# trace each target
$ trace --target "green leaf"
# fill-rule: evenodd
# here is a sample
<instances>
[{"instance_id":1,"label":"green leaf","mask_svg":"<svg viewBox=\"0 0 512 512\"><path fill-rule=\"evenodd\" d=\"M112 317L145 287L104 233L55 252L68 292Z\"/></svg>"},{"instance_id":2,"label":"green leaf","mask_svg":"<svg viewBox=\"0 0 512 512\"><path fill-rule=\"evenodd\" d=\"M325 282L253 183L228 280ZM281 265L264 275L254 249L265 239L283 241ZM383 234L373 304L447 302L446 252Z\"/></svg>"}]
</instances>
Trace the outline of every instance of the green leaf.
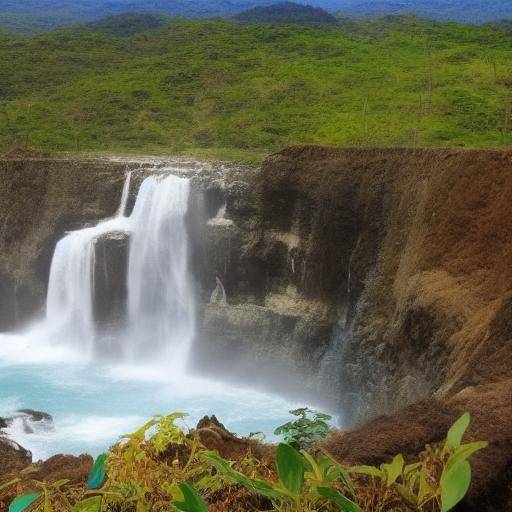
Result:
<instances>
[{"instance_id":1,"label":"green leaf","mask_svg":"<svg viewBox=\"0 0 512 512\"><path fill-rule=\"evenodd\" d=\"M338 506L339 509L344 512L362 512L362 509L355 503L349 499L337 490L332 488L326 487L318 487L317 490L320 495Z\"/></svg>"},{"instance_id":2,"label":"green leaf","mask_svg":"<svg viewBox=\"0 0 512 512\"><path fill-rule=\"evenodd\" d=\"M27 509L36 501L41 497L41 493L30 493L17 498L12 501L9 507L8 512L23 512Z\"/></svg>"},{"instance_id":3,"label":"green leaf","mask_svg":"<svg viewBox=\"0 0 512 512\"><path fill-rule=\"evenodd\" d=\"M228 462L224 459L216 452L208 451L210 452L203 452L201 455L204 459L214 466L218 472L232 479L236 482L242 485L252 492L258 493L271 499L280 498L290 498L289 494L283 490L277 488L267 481L252 479L233 469Z\"/></svg>"},{"instance_id":4,"label":"green leaf","mask_svg":"<svg viewBox=\"0 0 512 512\"><path fill-rule=\"evenodd\" d=\"M355 466L347 468L348 473L354 473L367 475L377 477L385 480L385 473L381 469L371 466L362 465L360 466Z\"/></svg>"},{"instance_id":5,"label":"green leaf","mask_svg":"<svg viewBox=\"0 0 512 512\"><path fill-rule=\"evenodd\" d=\"M20 478L16 478L14 479L9 481L4 484L0 485L0 491L4 490L13 485L21 481L21 479Z\"/></svg>"},{"instance_id":6,"label":"green leaf","mask_svg":"<svg viewBox=\"0 0 512 512\"><path fill-rule=\"evenodd\" d=\"M107 454L102 454L97 457L88 480L88 489L100 489L105 482L106 478L106 464Z\"/></svg>"},{"instance_id":7,"label":"green leaf","mask_svg":"<svg viewBox=\"0 0 512 512\"><path fill-rule=\"evenodd\" d=\"M381 470L385 473L387 485L390 486L394 484L398 478L402 473L405 461L403 457L400 453L399 455L395 456L391 463L387 464L381 464Z\"/></svg>"},{"instance_id":8,"label":"green leaf","mask_svg":"<svg viewBox=\"0 0 512 512\"><path fill-rule=\"evenodd\" d=\"M289 445L284 443L282 443L278 446L276 460L278 473L280 480L286 489L295 495L300 495L304 487L304 475L305 465L303 457L299 452Z\"/></svg>"},{"instance_id":9,"label":"green leaf","mask_svg":"<svg viewBox=\"0 0 512 512\"><path fill-rule=\"evenodd\" d=\"M468 459L472 454L478 451L487 447L489 443L481 441L461 445L453 452L446 463L446 469L450 468L451 466L460 461Z\"/></svg>"},{"instance_id":10,"label":"green leaf","mask_svg":"<svg viewBox=\"0 0 512 512\"><path fill-rule=\"evenodd\" d=\"M179 487L183 495L184 501L179 502L177 501L172 504L179 510L183 512L208 512L208 508L206 503L193 487L186 483L180 483Z\"/></svg>"},{"instance_id":11,"label":"green leaf","mask_svg":"<svg viewBox=\"0 0 512 512\"><path fill-rule=\"evenodd\" d=\"M469 488L471 480L471 467L468 461L464 459L451 466L448 470L443 471L440 482L441 488L441 496L442 512L447 512L457 505L465 496Z\"/></svg>"},{"instance_id":12,"label":"green leaf","mask_svg":"<svg viewBox=\"0 0 512 512\"><path fill-rule=\"evenodd\" d=\"M73 508L73 512L100 512L101 508L101 503L102 499L101 496L97 496L83 500L76 504Z\"/></svg>"},{"instance_id":13,"label":"green leaf","mask_svg":"<svg viewBox=\"0 0 512 512\"><path fill-rule=\"evenodd\" d=\"M470 415L467 411L452 425L448 432L446 441L445 445L445 449L449 449L453 450L458 448L461 444L462 438L469 425L470 421Z\"/></svg>"},{"instance_id":14,"label":"green leaf","mask_svg":"<svg viewBox=\"0 0 512 512\"><path fill-rule=\"evenodd\" d=\"M427 469L423 466L420 471L419 480L418 499L421 504L426 497L435 494L433 487L428 483L427 478L428 474L427 473Z\"/></svg>"}]
</instances>

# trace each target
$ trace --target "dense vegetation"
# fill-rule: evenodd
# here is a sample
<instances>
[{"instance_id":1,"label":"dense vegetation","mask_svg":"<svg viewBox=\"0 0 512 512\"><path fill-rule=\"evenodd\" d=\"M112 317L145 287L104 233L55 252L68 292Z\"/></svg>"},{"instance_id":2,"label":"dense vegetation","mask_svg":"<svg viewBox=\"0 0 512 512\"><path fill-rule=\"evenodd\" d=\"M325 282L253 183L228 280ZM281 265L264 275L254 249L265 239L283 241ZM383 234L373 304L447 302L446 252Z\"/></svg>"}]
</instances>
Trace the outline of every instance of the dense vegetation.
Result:
<instances>
[{"instance_id":1,"label":"dense vegetation","mask_svg":"<svg viewBox=\"0 0 512 512\"><path fill-rule=\"evenodd\" d=\"M317 8L307 5L303 5L292 2L281 2L267 6L260 6L245 11L235 16L236 20L242 23L262 23L285 24L293 24L310 26L337 25L337 18L321 8Z\"/></svg>"},{"instance_id":2,"label":"dense vegetation","mask_svg":"<svg viewBox=\"0 0 512 512\"><path fill-rule=\"evenodd\" d=\"M87 24L91 29L103 32L114 36L125 37L131 36L138 33L155 29L163 25L169 18L163 15L148 13L126 13L109 17Z\"/></svg>"},{"instance_id":3,"label":"dense vegetation","mask_svg":"<svg viewBox=\"0 0 512 512\"><path fill-rule=\"evenodd\" d=\"M219 20L174 20L156 29L121 38L85 26L26 38L0 34L0 147L5 149L19 144L53 150L133 151L201 153L227 157L262 155L289 143L316 143L338 145L372 145L493 147L512 143L512 37L493 28L429 22L408 16L318 28L295 26L245 25Z\"/></svg>"},{"instance_id":4,"label":"dense vegetation","mask_svg":"<svg viewBox=\"0 0 512 512\"><path fill-rule=\"evenodd\" d=\"M245 449L230 451L230 461L205 446L203 440L233 436L226 431L213 425L190 431L177 427L175 421L184 417L180 413L153 419L134 433L124 436L123 443L114 446L109 453L99 456L85 485L72 484L68 479L55 482L30 481L30 467L20 475L0 487L6 502L10 503L9 512L115 512L168 512L175 510L186 512L230 511L235 512L259 511L292 512L374 512L388 510L399 512L448 512L464 498L471 481L470 455L488 446L485 442L462 443L462 439L471 419L467 412L451 427L444 442L426 448L417 461L407 463L400 454L379 466L344 466L330 456L327 450L317 447L316 452L295 449L291 444L282 443L277 447L246 441Z\"/></svg>"}]
</instances>

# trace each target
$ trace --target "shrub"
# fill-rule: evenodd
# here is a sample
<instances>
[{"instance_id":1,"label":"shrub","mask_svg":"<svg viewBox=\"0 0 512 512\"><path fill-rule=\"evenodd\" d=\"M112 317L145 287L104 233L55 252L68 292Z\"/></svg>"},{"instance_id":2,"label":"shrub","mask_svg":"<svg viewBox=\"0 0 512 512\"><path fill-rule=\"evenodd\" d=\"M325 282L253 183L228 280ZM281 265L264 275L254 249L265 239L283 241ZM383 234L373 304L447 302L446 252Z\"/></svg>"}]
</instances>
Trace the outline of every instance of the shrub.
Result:
<instances>
[{"instance_id":1,"label":"shrub","mask_svg":"<svg viewBox=\"0 0 512 512\"><path fill-rule=\"evenodd\" d=\"M282 512L313 512L319 510L327 512L367 512L381 510L434 512L449 512L464 498L471 480L470 456L488 444L484 442L461 443L470 421L468 412L459 418L450 429L445 442L427 447L416 462L408 464L400 453L390 461L379 466L361 466L345 467L323 451L314 455L304 449L298 450L289 443L282 443L277 447L274 466L270 467L248 453L237 461L228 461L214 451L207 450L201 443L197 432L176 427L175 421L184 417L178 413L163 417L155 417L134 433L122 437L124 441L97 458L85 489L77 489L64 480L50 484L32 481L42 491L25 494L12 501L8 512L145 512L178 510L184 512L202 512L222 510L241 512L249 509ZM0 492L19 483L23 478L17 478L0 487ZM296 410L304 418L308 410Z\"/></svg>"}]
</instances>

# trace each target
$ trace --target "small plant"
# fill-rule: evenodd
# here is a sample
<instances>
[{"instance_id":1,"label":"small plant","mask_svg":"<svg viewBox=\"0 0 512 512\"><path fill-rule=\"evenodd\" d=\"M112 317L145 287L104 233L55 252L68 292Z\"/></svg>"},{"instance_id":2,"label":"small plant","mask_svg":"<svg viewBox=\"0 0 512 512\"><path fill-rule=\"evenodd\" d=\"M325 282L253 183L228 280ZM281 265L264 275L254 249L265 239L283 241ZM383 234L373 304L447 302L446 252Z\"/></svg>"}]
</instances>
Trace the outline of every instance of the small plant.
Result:
<instances>
[{"instance_id":1,"label":"small plant","mask_svg":"<svg viewBox=\"0 0 512 512\"><path fill-rule=\"evenodd\" d=\"M471 480L471 469L468 459L471 455L487 446L487 442L480 441L463 444L462 438L470 423L470 413L465 413L449 429L445 443L434 446L427 445L425 450L420 456L420 461L412 464L406 465L402 455L397 455L389 464L383 464L378 468L371 466L357 466L346 469L351 473L357 473L380 479L382 487L377 491L383 496L392 486L412 506L413 510L438 510L445 512L452 510L465 496L469 488Z\"/></svg>"},{"instance_id":2,"label":"small plant","mask_svg":"<svg viewBox=\"0 0 512 512\"><path fill-rule=\"evenodd\" d=\"M329 415L315 411L308 408L301 408L288 411L299 419L291 421L277 428L274 432L275 435L283 436L285 442L298 449L307 447L329 436L330 428L327 422L333 418Z\"/></svg>"},{"instance_id":3,"label":"small plant","mask_svg":"<svg viewBox=\"0 0 512 512\"><path fill-rule=\"evenodd\" d=\"M24 479L34 471L34 465L22 471L18 477L0 486L0 493L10 489L22 490L21 483L28 483L26 491L11 502L7 512L208 512L208 505L214 512L243 512L247 510L273 512L360 512L392 510L396 512L449 512L465 497L471 481L471 468L467 458L488 445L484 442L463 443L462 438L471 421L468 412L460 417L449 430L445 442L431 446L427 445L417 461L407 464L401 453L379 467L369 466L344 467L325 452L312 454L305 449L298 450L289 443L280 443L275 450L275 464L264 457L259 459L249 452L230 462L201 444L198 432L178 427L174 422L185 415L177 413L166 416L157 416L133 433L122 437L123 441L96 459L86 485L71 485L67 479L50 483ZM307 417L312 411L301 409L293 412L302 417L297 422L319 420L326 424L327 415L313 414L313 420ZM306 429L301 435L312 434Z\"/></svg>"},{"instance_id":4,"label":"small plant","mask_svg":"<svg viewBox=\"0 0 512 512\"><path fill-rule=\"evenodd\" d=\"M231 482L237 483L245 487L249 492L261 495L269 499L277 511L285 510L297 512L319 510L339 510L343 512L362 512L361 508L344 494L348 492L353 495L354 487L347 472L333 460L326 456L317 461L305 451L300 452L288 444L282 443L277 447L276 458L276 464L278 481L254 478L250 478L232 468L231 464L214 452L203 452L204 459L213 465L217 471ZM329 503L332 508L325 508Z\"/></svg>"}]
</instances>

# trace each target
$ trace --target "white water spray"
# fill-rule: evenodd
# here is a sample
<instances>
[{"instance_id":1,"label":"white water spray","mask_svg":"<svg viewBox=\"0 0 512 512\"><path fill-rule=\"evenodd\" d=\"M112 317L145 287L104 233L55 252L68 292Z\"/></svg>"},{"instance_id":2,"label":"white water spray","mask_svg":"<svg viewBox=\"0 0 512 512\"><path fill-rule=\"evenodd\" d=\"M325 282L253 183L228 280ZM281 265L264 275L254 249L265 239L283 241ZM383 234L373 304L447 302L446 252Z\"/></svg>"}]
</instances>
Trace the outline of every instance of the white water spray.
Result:
<instances>
[{"instance_id":1,"label":"white water spray","mask_svg":"<svg viewBox=\"0 0 512 512\"><path fill-rule=\"evenodd\" d=\"M129 332L126 347L131 358L144 356L149 353L169 353L175 363L183 363L195 332L194 317L194 303L188 268L188 238L185 223L189 194L189 180L171 175L161 179L152 176L145 180L140 189L131 218L132 230L128 276L128 290Z\"/></svg>"},{"instance_id":2,"label":"white water spray","mask_svg":"<svg viewBox=\"0 0 512 512\"><path fill-rule=\"evenodd\" d=\"M184 367L187 352L195 332L193 295L188 270L188 240L185 223L189 193L189 180L173 176L146 178L142 184L131 217L125 216L129 193L131 175L128 173L123 189L121 201L116 217L101 222L96 226L70 232L57 243L51 266L47 299L46 327L56 343L78 349L90 357L103 353L96 331L94 315L94 279L96 242L103 236L119 233L131 234L128 277L128 306L129 316L126 329L116 334L122 341L122 360L148 359L170 354L177 367Z\"/></svg>"}]
</instances>

